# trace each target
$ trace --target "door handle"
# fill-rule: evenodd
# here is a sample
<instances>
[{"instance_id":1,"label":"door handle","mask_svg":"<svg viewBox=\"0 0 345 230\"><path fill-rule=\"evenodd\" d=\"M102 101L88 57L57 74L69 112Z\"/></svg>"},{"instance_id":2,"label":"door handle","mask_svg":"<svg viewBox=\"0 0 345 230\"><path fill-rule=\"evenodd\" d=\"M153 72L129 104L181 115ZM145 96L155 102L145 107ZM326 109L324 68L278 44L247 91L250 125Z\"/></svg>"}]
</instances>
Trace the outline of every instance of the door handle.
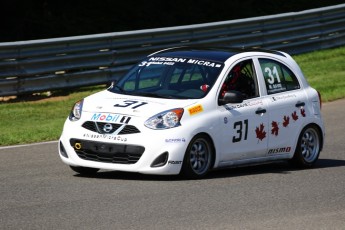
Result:
<instances>
[{"instance_id":1,"label":"door handle","mask_svg":"<svg viewBox=\"0 0 345 230\"><path fill-rule=\"evenodd\" d=\"M299 102L301 101L297 102L298 103L294 106L299 107L305 106L305 103L303 102Z\"/></svg>"},{"instance_id":2,"label":"door handle","mask_svg":"<svg viewBox=\"0 0 345 230\"><path fill-rule=\"evenodd\" d=\"M261 114L266 113L266 109L260 108L259 108L254 112L257 114Z\"/></svg>"}]
</instances>

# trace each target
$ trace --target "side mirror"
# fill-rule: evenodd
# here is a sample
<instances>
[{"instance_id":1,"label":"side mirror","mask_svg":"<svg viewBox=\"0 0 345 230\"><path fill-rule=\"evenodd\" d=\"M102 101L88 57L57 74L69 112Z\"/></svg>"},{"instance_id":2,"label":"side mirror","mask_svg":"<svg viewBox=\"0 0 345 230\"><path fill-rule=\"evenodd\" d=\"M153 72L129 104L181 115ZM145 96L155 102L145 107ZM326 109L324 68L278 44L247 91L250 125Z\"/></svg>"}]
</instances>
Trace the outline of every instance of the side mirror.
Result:
<instances>
[{"instance_id":1,"label":"side mirror","mask_svg":"<svg viewBox=\"0 0 345 230\"><path fill-rule=\"evenodd\" d=\"M227 91L222 99L219 99L218 104L220 105L224 105L230 103L242 103L244 99L243 94L241 92L237 91Z\"/></svg>"},{"instance_id":2,"label":"side mirror","mask_svg":"<svg viewBox=\"0 0 345 230\"><path fill-rule=\"evenodd\" d=\"M106 88L112 88L117 82L117 80L113 80L115 81L107 82L106 84Z\"/></svg>"}]
</instances>

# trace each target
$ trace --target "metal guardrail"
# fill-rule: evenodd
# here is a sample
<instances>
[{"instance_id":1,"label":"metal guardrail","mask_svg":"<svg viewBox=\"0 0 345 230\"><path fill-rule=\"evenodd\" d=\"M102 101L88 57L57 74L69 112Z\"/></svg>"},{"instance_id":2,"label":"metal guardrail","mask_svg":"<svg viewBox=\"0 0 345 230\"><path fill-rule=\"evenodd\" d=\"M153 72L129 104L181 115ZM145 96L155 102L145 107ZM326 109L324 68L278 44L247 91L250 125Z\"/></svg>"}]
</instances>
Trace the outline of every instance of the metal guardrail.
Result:
<instances>
[{"instance_id":1,"label":"metal guardrail","mask_svg":"<svg viewBox=\"0 0 345 230\"><path fill-rule=\"evenodd\" d=\"M185 45L222 46L261 48L281 50L293 54L297 54L322 49L345 45L345 4L344 4L298 12L236 20L174 27L92 35L40 40L0 43L0 96L18 95L28 93L108 83L117 79L135 63L146 55L157 50L169 47Z\"/></svg>"}]
</instances>

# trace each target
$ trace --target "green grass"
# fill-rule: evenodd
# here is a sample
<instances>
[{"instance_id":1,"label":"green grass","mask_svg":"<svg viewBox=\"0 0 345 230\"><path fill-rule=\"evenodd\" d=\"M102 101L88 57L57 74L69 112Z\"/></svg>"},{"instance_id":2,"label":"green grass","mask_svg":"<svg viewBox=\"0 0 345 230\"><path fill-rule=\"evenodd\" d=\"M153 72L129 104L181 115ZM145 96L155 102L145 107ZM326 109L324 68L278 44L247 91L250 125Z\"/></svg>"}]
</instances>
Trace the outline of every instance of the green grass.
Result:
<instances>
[{"instance_id":1,"label":"green grass","mask_svg":"<svg viewBox=\"0 0 345 230\"><path fill-rule=\"evenodd\" d=\"M310 85L316 89L321 93L323 102L331 101L345 97L345 47L340 47L340 48L324 50L295 56L294 57L296 61L300 66Z\"/></svg>"},{"instance_id":2,"label":"green grass","mask_svg":"<svg viewBox=\"0 0 345 230\"><path fill-rule=\"evenodd\" d=\"M105 88L105 86L99 86L95 87L89 87L63 93L59 91L53 93L53 97L46 97L46 99L38 100L35 96L24 102L17 99L7 102L0 101L0 146L55 140L59 139L64 122L68 115L73 104L77 101L86 96ZM332 49L294 56L301 68L307 78L308 82L321 93L323 101L330 101L345 97L345 47Z\"/></svg>"},{"instance_id":3,"label":"green grass","mask_svg":"<svg viewBox=\"0 0 345 230\"><path fill-rule=\"evenodd\" d=\"M18 100L7 102L1 102L0 107L0 146L47 141L57 140L61 134L63 125L74 103L84 97L105 88L106 87L90 87L77 91L70 91L68 95L63 95L59 92L54 93L53 97L35 96L30 97L29 101L23 102ZM41 100L37 100L38 97Z\"/></svg>"}]
</instances>

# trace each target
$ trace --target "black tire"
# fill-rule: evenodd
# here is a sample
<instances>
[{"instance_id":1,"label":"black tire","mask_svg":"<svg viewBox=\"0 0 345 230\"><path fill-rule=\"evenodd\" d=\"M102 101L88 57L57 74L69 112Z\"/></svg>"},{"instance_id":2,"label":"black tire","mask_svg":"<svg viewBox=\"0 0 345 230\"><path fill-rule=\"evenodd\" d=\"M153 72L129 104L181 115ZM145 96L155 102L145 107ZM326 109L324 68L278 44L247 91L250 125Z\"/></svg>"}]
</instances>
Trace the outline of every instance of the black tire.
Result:
<instances>
[{"instance_id":1,"label":"black tire","mask_svg":"<svg viewBox=\"0 0 345 230\"><path fill-rule=\"evenodd\" d=\"M181 176L191 179L196 179L204 177L208 172L211 167L213 160L214 152L212 143L210 139L207 135L202 135L202 134L194 137L189 144L186 151L181 171Z\"/></svg>"},{"instance_id":2,"label":"black tire","mask_svg":"<svg viewBox=\"0 0 345 230\"><path fill-rule=\"evenodd\" d=\"M322 145L322 141L319 129L314 125L309 125L302 130L299 137L294 155L290 162L291 163L296 166L302 168L309 168L313 166L318 159L321 149Z\"/></svg>"},{"instance_id":3,"label":"black tire","mask_svg":"<svg viewBox=\"0 0 345 230\"><path fill-rule=\"evenodd\" d=\"M100 169L94 168L84 167L74 166L70 166L71 169L76 172L82 175L90 176L91 175L95 175L99 170Z\"/></svg>"}]
</instances>

